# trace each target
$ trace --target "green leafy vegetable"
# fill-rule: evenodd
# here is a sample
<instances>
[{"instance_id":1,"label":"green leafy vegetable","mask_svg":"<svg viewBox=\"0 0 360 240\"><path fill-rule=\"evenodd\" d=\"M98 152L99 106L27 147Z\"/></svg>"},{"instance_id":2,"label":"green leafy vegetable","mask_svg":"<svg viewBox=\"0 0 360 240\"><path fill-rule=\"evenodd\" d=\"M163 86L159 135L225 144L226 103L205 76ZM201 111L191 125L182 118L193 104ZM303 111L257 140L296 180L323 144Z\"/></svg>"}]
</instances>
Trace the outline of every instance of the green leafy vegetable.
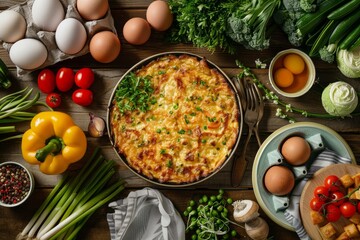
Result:
<instances>
[{"instance_id":1,"label":"green leafy vegetable","mask_svg":"<svg viewBox=\"0 0 360 240\"><path fill-rule=\"evenodd\" d=\"M175 17L175 19L169 35L169 41L178 43L180 42L191 43L198 47L202 47L214 52L218 47L230 53L235 53L235 44L226 36L227 18L231 15L232 9L228 8L227 4L233 1L229 0L224 1L218 0L209 1L205 0L169 0L169 5Z\"/></svg>"},{"instance_id":2,"label":"green leafy vegetable","mask_svg":"<svg viewBox=\"0 0 360 240\"><path fill-rule=\"evenodd\" d=\"M270 42L266 35L266 32L268 24L271 19L274 12L281 4L281 0L254 0L252 1L239 1L239 6L236 6L236 10L231 16L228 20L229 28L227 34L236 42L242 44L245 48L259 50L268 49Z\"/></svg>"},{"instance_id":3,"label":"green leafy vegetable","mask_svg":"<svg viewBox=\"0 0 360 240\"><path fill-rule=\"evenodd\" d=\"M123 78L118 87L115 94L115 99L120 112L124 113L127 111L131 111L138 110L144 112L148 111L150 108L150 104L156 104L156 99L151 95L154 91L151 82L151 77L147 76L143 77L136 76L135 73L131 72Z\"/></svg>"}]
</instances>

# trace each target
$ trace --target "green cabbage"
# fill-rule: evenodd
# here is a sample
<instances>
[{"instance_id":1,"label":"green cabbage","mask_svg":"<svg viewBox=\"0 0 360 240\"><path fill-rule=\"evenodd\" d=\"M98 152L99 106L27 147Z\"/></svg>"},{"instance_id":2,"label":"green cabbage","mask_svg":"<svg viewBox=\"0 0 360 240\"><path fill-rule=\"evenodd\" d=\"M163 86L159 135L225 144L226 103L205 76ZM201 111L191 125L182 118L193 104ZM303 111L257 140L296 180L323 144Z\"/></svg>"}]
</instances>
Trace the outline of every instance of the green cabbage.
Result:
<instances>
[{"instance_id":1,"label":"green cabbage","mask_svg":"<svg viewBox=\"0 0 360 240\"><path fill-rule=\"evenodd\" d=\"M349 78L360 78L360 46L358 47L357 47L352 50L344 50L340 49L337 53L337 63L338 67L343 75Z\"/></svg>"},{"instance_id":2,"label":"green cabbage","mask_svg":"<svg viewBox=\"0 0 360 240\"><path fill-rule=\"evenodd\" d=\"M339 81L334 83L329 84L324 90L322 94L322 104L324 108L330 115L343 117L351 114L356 108L358 104L358 97L356 92L352 86L345 82Z\"/></svg>"}]
</instances>

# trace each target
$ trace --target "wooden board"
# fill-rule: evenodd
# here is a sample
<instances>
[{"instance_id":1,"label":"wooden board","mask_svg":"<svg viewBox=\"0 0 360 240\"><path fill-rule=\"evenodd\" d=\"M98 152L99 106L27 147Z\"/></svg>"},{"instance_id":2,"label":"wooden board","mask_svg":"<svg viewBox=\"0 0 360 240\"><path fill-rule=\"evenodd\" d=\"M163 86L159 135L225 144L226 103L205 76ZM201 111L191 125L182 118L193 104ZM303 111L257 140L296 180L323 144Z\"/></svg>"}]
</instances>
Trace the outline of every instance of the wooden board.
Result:
<instances>
[{"instance_id":1,"label":"wooden board","mask_svg":"<svg viewBox=\"0 0 360 240\"><path fill-rule=\"evenodd\" d=\"M360 166L351 164L335 164L319 170L315 173L312 179L307 182L303 190L300 201L300 212L302 221L305 229L311 238L319 240L323 238L320 233L319 226L312 224L310 216L310 200L314 197L313 192L316 187L323 185L324 180L327 176L331 175L335 175L339 177L339 178L346 174L354 175L360 172ZM350 222L347 218L341 217L338 221L333 224L337 231L339 235L344 231L343 227L350 223Z\"/></svg>"}]
</instances>

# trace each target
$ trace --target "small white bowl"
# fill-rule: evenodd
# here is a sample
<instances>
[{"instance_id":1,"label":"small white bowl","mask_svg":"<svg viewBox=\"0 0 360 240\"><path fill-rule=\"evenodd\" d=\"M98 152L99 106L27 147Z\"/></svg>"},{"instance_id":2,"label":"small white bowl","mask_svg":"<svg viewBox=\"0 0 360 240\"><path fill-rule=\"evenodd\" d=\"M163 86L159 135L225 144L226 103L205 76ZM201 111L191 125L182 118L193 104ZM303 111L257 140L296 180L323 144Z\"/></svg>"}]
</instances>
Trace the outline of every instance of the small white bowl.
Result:
<instances>
[{"instance_id":1,"label":"small white bowl","mask_svg":"<svg viewBox=\"0 0 360 240\"><path fill-rule=\"evenodd\" d=\"M8 165L14 165L19 167L25 170L25 171L28 176L30 183L29 189L25 197L24 197L19 201L15 203L11 204L5 203L0 199L0 206L7 207L15 207L20 205L26 201L32 193L33 192L35 183L34 178L32 174L26 167L19 163L11 161L6 161L8 162L1 163L0 166L0 175L1 173L2 172L1 169L2 167ZM0 190L1 190L3 186L3 182L1 182L1 178L3 178L0 176Z\"/></svg>"},{"instance_id":2,"label":"small white bowl","mask_svg":"<svg viewBox=\"0 0 360 240\"><path fill-rule=\"evenodd\" d=\"M310 88L311 88L315 81L315 79L316 73L314 64L310 57L305 53L297 49L288 49L280 52L273 58L269 66L269 80L272 86L277 93L281 95L286 97L293 98L301 96L308 92ZM277 86L273 78L273 74L274 66L277 60L283 56L292 53L293 53L297 54L302 57L305 63L308 70L308 79L304 87L298 91L297 92L293 92L291 93L283 91L282 89Z\"/></svg>"}]
</instances>

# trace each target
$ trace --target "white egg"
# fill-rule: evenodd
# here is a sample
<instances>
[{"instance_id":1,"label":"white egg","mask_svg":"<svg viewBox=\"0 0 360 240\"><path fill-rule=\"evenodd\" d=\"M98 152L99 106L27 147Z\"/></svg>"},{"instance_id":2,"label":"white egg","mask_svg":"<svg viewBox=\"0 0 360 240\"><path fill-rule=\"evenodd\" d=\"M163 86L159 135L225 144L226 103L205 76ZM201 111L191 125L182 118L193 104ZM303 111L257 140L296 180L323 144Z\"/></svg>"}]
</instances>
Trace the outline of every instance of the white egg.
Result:
<instances>
[{"instance_id":1,"label":"white egg","mask_svg":"<svg viewBox=\"0 0 360 240\"><path fill-rule=\"evenodd\" d=\"M26 30L26 22L23 16L19 13L12 10L6 10L0 13L0 20L1 24L0 31L0 40L11 43L15 42L20 39L24 37Z\"/></svg>"},{"instance_id":2,"label":"white egg","mask_svg":"<svg viewBox=\"0 0 360 240\"><path fill-rule=\"evenodd\" d=\"M70 55L75 54L82 50L86 42L87 38L87 34L85 28L82 23L78 20L74 18L67 18L61 22L56 30L55 37L56 43L59 49L63 52Z\"/></svg>"},{"instance_id":3,"label":"white egg","mask_svg":"<svg viewBox=\"0 0 360 240\"><path fill-rule=\"evenodd\" d=\"M39 67L46 61L48 53L46 47L41 41L34 39L29 38L25 38L18 41L14 43L10 49L9 54L10 58L15 65L19 67L27 70L31 70Z\"/></svg>"},{"instance_id":4,"label":"white egg","mask_svg":"<svg viewBox=\"0 0 360 240\"><path fill-rule=\"evenodd\" d=\"M63 6L59 0L35 0L32 7L32 17L34 24L40 28L41 29L47 31L55 31L60 22L64 19L65 15L64 7Z\"/></svg>"}]
</instances>

